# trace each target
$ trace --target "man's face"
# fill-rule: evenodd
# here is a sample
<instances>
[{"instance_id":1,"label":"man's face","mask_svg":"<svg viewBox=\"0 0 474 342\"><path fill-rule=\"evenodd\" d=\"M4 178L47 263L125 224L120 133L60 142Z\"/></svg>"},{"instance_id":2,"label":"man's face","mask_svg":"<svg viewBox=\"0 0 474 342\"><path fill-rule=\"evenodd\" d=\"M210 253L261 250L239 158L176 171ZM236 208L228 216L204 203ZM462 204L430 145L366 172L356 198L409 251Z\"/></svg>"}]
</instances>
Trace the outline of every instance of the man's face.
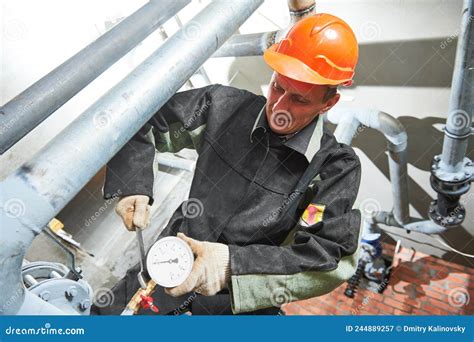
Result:
<instances>
[{"instance_id":1,"label":"man's face","mask_svg":"<svg viewBox=\"0 0 474 342\"><path fill-rule=\"evenodd\" d=\"M315 85L294 80L277 73L274 73L268 90L266 107L265 108L267 120L272 131L277 134L284 135L294 133L299 131L311 122L318 115L328 110L338 102L339 98L339 94L334 95L330 99L324 100L327 90L327 86L323 85Z\"/></svg>"}]
</instances>

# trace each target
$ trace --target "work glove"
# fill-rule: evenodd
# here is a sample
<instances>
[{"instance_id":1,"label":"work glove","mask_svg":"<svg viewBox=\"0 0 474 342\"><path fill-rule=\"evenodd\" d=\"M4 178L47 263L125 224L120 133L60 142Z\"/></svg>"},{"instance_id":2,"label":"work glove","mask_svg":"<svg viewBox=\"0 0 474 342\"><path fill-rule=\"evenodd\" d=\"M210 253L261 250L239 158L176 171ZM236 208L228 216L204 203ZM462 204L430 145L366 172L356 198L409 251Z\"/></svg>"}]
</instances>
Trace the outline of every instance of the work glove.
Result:
<instances>
[{"instance_id":1,"label":"work glove","mask_svg":"<svg viewBox=\"0 0 474 342\"><path fill-rule=\"evenodd\" d=\"M149 214L150 212L149 197L144 195L132 195L123 197L119 200L115 208L116 213L121 217L126 227L129 231L134 231L136 226L142 229L147 227L149 223Z\"/></svg>"},{"instance_id":2,"label":"work glove","mask_svg":"<svg viewBox=\"0 0 474 342\"><path fill-rule=\"evenodd\" d=\"M230 278L230 269L229 250L228 246L224 244L199 241L188 237L182 233L178 233L178 237L185 241L191 248L195 256L195 259L192 270L189 276L181 285L171 288L164 289L166 293L175 297L194 291L203 295L210 296L214 295L225 287Z\"/></svg>"}]
</instances>

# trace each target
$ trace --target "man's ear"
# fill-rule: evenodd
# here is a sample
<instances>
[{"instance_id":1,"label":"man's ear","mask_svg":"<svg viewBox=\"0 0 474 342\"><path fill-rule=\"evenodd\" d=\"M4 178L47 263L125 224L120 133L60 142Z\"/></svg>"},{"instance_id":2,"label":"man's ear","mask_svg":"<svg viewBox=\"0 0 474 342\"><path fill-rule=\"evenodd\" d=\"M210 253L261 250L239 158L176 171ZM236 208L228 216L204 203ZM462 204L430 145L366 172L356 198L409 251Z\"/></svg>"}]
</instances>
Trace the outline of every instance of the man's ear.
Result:
<instances>
[{"instance_id":1,"label":"man's ear","mask_svg":"<svg viewBox=\"0 0 474 342\"><path fill-rule=\"evenodd\" d=\"M324 109L324 112L326 112L330 110L333 106L337 104L340 98L340 95L341 94L337 93L329 99L326 103L326 105Z\"/></svg>"}]
</instances>

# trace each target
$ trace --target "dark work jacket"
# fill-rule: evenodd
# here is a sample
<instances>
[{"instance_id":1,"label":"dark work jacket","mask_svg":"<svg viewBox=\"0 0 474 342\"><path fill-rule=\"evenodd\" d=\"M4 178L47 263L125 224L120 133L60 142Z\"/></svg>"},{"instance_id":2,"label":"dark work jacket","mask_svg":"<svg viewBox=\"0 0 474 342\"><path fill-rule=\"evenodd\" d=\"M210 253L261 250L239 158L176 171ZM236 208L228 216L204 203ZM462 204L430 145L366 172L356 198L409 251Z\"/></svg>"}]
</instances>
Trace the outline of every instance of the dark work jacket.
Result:
<instances>
[{"instance_id":1,"label":"dark work jacket","mask_svg":"<svg viewBox=\"0 0 474 342\"><path fill-rule=\"evenodd\" d=\"M108 164L104 189L105 199L119 193L123 196L135 194L148 195L153 202L153 163L155 152L176 152L184 148L195 148L199 155L189 197L175 212L160 237L175 235L180 231L197 240L225 243L229 245L231 269L230 293L233 313L250 311L277 305L279 300L292 301L320 295L329 292L351 276L354 271L361 223L360 212L352 207L356 198L360 181L361 163L351 147L338 142L325 126L317 142L319 148L309 161L303 153L285 145L269 130L262 112L267 99L246 91L220 85L176 93ZM306 208L312 204L324 209L322 219L308 223L301 219Z\"/></svg>"}]
</instances>

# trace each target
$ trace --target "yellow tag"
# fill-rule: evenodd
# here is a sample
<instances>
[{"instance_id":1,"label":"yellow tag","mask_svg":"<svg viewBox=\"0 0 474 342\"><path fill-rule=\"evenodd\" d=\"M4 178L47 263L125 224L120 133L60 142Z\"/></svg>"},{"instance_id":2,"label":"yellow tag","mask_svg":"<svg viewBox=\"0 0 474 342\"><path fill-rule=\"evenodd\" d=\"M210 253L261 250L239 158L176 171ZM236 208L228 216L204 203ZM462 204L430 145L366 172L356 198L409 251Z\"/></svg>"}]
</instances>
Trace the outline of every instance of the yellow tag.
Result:
<instances>
[{"instance_id":1,"label":"yellow tag","mask_svg":"<svg viewBox=\"0 0 474 342\"><path fill-rule=\"evenodd\" d=\"M64 224L62 222L55 218L53 218L48 224L49 228L55 233L56 233L60 230L64 228Z\"/></svg>"},{"instance_id":2,"label":"yellow tag","mask_svg":"<svg viewBox=\"0 0 474 342\"><path fill-rule=\"evenodd\" d=\"M309 204L309 205L305 210L301 217L299 224L307 227L315 224L322 221L325 208L325 205L311 204Z\"/></svg>"}]
</instances>

